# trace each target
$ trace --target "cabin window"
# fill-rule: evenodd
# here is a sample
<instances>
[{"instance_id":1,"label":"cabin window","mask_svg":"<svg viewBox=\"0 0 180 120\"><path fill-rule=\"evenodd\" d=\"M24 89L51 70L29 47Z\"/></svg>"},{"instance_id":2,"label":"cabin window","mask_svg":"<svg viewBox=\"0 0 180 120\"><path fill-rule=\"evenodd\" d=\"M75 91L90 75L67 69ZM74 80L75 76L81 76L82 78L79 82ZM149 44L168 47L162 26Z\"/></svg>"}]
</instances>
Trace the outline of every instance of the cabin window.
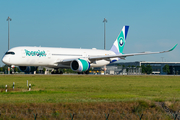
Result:
<instances>
[{"instance_id":1,"label":"cabin window","mask_svg":"<svg viewBox=\"0 0 180 120\"><path fill-rule=\"evenodd\" d=\"M15 55L15 53L13 52L6 52L5 55L11 54L9 55Z\"/></svg>"}]
</instances>

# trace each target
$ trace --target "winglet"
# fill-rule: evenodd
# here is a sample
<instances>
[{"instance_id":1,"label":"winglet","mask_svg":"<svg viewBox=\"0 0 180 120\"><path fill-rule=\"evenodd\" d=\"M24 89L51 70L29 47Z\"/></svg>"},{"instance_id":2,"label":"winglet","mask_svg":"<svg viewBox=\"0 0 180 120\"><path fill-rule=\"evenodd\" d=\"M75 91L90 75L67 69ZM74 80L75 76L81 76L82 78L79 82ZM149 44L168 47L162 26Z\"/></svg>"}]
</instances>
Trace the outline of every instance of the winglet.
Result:
<instances>
[{"instance_id":1,"label":"winglet","mask_svg":"<svg viewBox=\"0 0 180 120\"><path fill-rule=\"evenodd\" d=\"M176 44L173 48L168 51L171 51L175 49L175 48L178 44Z\"/></svg>"}]
</instances>

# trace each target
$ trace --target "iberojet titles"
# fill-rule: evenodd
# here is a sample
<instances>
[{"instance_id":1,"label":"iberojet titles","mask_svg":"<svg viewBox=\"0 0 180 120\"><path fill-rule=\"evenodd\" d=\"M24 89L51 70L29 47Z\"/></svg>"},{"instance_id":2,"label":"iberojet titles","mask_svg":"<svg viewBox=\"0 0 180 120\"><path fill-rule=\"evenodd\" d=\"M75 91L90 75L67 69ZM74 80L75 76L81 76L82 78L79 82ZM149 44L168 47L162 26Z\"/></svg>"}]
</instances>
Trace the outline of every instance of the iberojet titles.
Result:
<instances>
[{"instance_id":1,"label":"iberojet titles","mask_svg":"<svg viewBox=\"0 0 180 120\"><path fill-rule=\"evenodd\" d=\"M41 57L42 56L46 56L46 54L44 50L43 51L37 50L39 51L29 51L25 49L26 56L37 56Z\"/></svg>"}]
</instances>

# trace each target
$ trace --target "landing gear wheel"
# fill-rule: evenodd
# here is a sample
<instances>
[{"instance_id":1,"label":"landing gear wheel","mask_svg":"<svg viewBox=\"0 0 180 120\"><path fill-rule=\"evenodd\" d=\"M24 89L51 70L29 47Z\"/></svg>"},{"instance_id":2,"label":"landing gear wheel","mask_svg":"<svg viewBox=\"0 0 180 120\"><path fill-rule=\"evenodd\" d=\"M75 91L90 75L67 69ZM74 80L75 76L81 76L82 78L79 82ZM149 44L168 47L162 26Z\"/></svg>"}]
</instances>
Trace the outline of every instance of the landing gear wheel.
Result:
<instances>
[{"instance_id":1,"label":"landing gear wheel","mask_svg":"<svg viewBox=\"0 0 180 120\"><path fill-rule=\"evenodd\" d=\"M55 70L50 73L53 74L63 74L63 72L58 70L59 69L55 69Z\"/></svg>"},{"instance_id":2,"label":"landing gear wheel","mask_svg":"<svg viewBox=\"0 0 180 120\"><path fill-rule=\"evenodd\" d=\"M85 71L85 74L89 74L89 71Z\"/></svg>"}]
</instances>

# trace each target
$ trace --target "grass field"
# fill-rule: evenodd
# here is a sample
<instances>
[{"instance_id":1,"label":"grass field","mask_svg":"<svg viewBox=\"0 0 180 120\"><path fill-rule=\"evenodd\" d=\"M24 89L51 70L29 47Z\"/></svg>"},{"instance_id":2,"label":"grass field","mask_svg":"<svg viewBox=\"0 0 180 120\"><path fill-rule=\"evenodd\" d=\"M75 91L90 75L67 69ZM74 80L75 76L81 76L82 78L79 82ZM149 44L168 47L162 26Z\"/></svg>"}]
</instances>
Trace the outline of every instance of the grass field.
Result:
<instances>
[{"instance_id":1,"label":"grass field","mask_svg":"<svg viewBox=\"0 0 180 120\"><path fill-rule=\"evenodd\" d=\"M34 113L38 113L39 119L71 119L70 113L76 113L75 117L76 119L93 120L105 120L105 114L110 113L110 119L116 120L123 119L123 120L130 119L139 119L138 113L139 114L143 113L145 119L159 119L168 120L173 118L172 115L167 114L161 106L160 104L164 104L171 109L171 113L175 113L175 111L180 115L180 76L115 76L107 75L109 76L89 75L0 75L0 119L31 119L34 117ZM27 81L32 84L32 90L28 92ZM6 83L8 86L8 93L5 92L5 87ZM13 82L15 82L15 90L12 89Z\"/></svg>"},{"instance_id":2,"label":"grass field","mask_svg":"<svg viewBox=\"0 0 180 120\"><path fill-rule=\"evenodd\" d=\"M83 76L75 75L0 75L0 91L1 89L0 98L0 103L58 103L63 102L67 103L67 102L71 103L86 102L108 102L129 101L139 100L162 101L180 101L180 76L111 76L81 75ZM32 89L29 93L27 85L27 81L32 84ZM6 93L4 88L7 83L9 92ZM12 85L15 81L15 90L12 90Z\"/></svg>"}]
</instances>

